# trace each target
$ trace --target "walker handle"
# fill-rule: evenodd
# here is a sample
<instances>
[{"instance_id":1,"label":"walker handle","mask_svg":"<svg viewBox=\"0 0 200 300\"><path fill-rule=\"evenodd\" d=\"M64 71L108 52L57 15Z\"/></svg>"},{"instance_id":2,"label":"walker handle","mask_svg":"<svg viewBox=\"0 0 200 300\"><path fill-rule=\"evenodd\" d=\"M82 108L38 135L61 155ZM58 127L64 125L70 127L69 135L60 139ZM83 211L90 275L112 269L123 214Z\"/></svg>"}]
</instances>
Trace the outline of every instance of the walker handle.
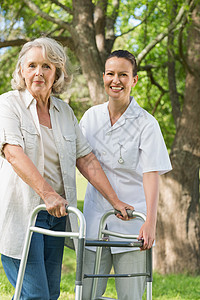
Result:
<instances>
[{"instance_id":1,"label":"walker handle","mask_svg":"<svg viewBox=\"0 0 200 300\"><path fill-rule=\"evenodd\" d=\"M69 208L69 204L67 204L65 205L66 213L69 213L68 208Z\"/></svg>"},{"instance_id":2,"label":"walker handle","mask_svg":"<svg viewBox=\"0 0 200 300\"><path fill-rule=\"evenodd\" d=\"M132 213L136 210L132 210L128 209L126 210L128 217L132 217ZM122 217L121 211L117 210L114 211L115 215L118 214L120 214Z\"/></svg>"}]
</instances>

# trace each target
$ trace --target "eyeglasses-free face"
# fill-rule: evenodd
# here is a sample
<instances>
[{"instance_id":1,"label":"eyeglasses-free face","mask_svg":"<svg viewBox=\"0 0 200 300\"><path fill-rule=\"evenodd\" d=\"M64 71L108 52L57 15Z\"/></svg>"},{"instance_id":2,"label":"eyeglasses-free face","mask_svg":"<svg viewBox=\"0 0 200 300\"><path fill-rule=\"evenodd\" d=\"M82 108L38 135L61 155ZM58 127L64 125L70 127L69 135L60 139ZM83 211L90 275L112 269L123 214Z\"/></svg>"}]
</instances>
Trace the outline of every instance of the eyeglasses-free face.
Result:
<instances>
[{"instance_id":1,"label":"eyeglasses-free face","mask_svg":"<svg viewBox=\"0 0 200 300\"><path fill-rule=\"evenodd\" d=\"M105 72L103 75L104 85L106 93L109 95L109 99L118 100L122 99L121 100L125 101L125 100L129 101L130 93L131 92L131 88L135 86L138 80L138 76L133 77L133 67L131 63L131 62L124 58L112 57L106 61L105 68Z\"/></svg>"},{"instance_id":2,"label":"eyeglasses-free face","mask_svg":"<svg viewBox=\"0 0 200 300\"><path fill-rule=\"evenodd\" d=\"M52 86L55 80L56 72L56 68L51 62L46 59L43 55L42 49L38 47L32 47L26 54L23 65L22 64L21 70L22 76L23 76L28 90L32 95L33 97L37 99L39 97L44 99L49 98L51 92Z\"/></svg>"}]
</instances>

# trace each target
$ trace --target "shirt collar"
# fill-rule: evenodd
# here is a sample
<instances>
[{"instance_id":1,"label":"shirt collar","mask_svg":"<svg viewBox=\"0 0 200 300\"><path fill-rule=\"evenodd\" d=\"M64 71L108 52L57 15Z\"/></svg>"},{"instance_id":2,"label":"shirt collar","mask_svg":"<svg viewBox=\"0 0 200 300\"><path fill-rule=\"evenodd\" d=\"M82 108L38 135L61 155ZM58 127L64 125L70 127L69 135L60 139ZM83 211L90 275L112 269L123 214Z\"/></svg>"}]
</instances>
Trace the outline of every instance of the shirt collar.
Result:
<instances>
[{"instance_id":1,"label":"shirt collar","mask_svg":"<svg viewBox=\"0 0 200 300\"><path fill-rule=\"evenodd\" d=\"M141 111L141 107L138 104L134 98L134 97L131 96L130 99L130 103L128 107L124 113L124 115L123 113L124 118L128 119L129 118L134 118L139 116L137 115L139 115Z\"/></svg>"},{"instance_id":2,"label":"shirt collar","mask_svg":"<svg viewBox=\"0 0 200 300\"><path fill-rule=\"evenodd\" d=\"M26 106L27 109L31 104L33 102L37 103L36 102L36 100L27 89L26 90L22 92L22 96L25 104ZM54 107L59 111L59 107L57 103L56 98L52 96L50 96L50 110L53 106Z\"/></svg>"},{"instance_id":3,"label":"shirt collar","mask_svg":"<svg viewBox=\"0 0 200 300\"><path fill-rule=\"evenodd\" d=\"M130 99L130 103L126 110L121 117L123 118L121 119L125 119L138 117L141 112L141 108L138 104L134 98L134 97L131 96ZM101 108L103 108L103 112L104 114L108 114L108 105L109 101L105 102L107 103L104 103L103 107Z\"/></svg>"},{"instance_id":4,"label":"shirt collar","mask_svg":"<svg viewBox=\"0 0 200 300\"><path fill-rule=\"evenodd\" d=\"M27 89L23 91L22 90L21 94L26 107L27 108L29 107L34 100L36 101L34 98L28 90Z\"/></svg>"},{"instance_id":5,"label":"shirt collar","mask_svg":"<svg viewBox=\"0 0 200 300\"><path fill-rule=\"evenodd\" d=\"M54 107L58 110L57 111L61 110L59 108L58 102L56 97L52 96L50 96L50 109Z\"/></svg>"}]
</instances>

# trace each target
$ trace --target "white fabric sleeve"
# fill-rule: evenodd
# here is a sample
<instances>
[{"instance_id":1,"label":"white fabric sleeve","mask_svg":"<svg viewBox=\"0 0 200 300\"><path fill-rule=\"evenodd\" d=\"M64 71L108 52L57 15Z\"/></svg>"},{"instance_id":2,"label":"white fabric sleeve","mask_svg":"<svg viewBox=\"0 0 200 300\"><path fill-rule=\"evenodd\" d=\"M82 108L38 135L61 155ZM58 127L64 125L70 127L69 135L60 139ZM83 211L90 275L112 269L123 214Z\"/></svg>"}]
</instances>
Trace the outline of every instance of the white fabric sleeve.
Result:
<instances>
[{"instance_id":1,"label":"white fabric sleeve","mask_svg":"<svg viewBox=\"0 0 200 300\"><path fill-rule=\"evenodd\" d=\"M84 122L86 118L86 112L81 119L79 123L79 128L80 126L81 131L86 138L86 132L84 124Z\"/></svg>"},{"instance_id":2,"label":"white fabric sleeve","mask_svg":"<svg viewBox=\"0 0 200 300\"><path fill-rule=\"evenodd\" d=\"M74 115L75 129L77 138L76 141L76 158L82 157L92 152L92 148L87 141L82 132L80 128L77 120L75 116Z\"/></svg>"},{"instance_id":3,"label":"white fabric sleeve","mask_svg":"<svg viewBox=\"0 0 200 300\"><path fill-rule=\"evenodd\" d=\"M24 143L22 134L20 128L20 122L18 117L9 104L2 101L0 103L0 155L4 157L3 148L5 144L17 145L22 147L23 149L24 147Z\"/></svg>"},{"instance_id":4,"label":"white fabric sleeve","mask_svg":"<svg viewBox=\"0 0 200 300\"><path fill-rule=\"evenodd\" d=\"M160 175L161 175L171 170L172 168L167 149L157 120L154 119L154 123L153 121L147 124L143 130L141 136L139 150L140 148L140 163L142 170L143 173L148 172L154 171L158 171Z\"/></svg>"}]
</instances>

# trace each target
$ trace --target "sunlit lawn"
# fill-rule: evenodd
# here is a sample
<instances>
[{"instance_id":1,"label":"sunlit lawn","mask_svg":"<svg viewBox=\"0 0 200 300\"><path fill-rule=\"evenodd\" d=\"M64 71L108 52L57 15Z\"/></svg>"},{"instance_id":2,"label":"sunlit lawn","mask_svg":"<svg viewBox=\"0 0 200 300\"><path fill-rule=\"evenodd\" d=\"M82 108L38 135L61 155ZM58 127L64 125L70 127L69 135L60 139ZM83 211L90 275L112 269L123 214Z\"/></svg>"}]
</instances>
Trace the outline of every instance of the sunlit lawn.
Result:
<instances>
[{"instance_id":1,"label":"sunlit lawn","mask_svg":"<svg viewBox=\"0 0 200 300\"><path fill-rule=\"evenodd\" d=\"M168 299L173 300L177 299L194 300L200 300L200 276L193 277L184 274L176 275L166 275L164 276L154 272L153 279L153 300L156 299L163 300ZM74 291L75 283L75 272L76 264L75 253L71 250L65 247L62 270L61 290L61 294L59 299L71 300L75 299ZM0 300L6 300L11 299L14 292L14 289L8 281L3 270L1 263L0 264ZM79 201L78 202L78 206L81 211L83 206L83 201L81 201L84 197L86 185L85 179L78 173L77 174L78 192L77 196ZM116 295L114 283L114 279L109 279L107 288L106 293L104 296L116 298ZM146 299L145 294L142 300Z\"/></svg>"},{"instance_id":2,"label":"sunlit lawn","mask_svg":"<svg viewBox=\"0 0 200 300\"><path fill-rule=\"evenodd\" d=\"M190 300L200 300L200 276L195 277L179 274L181 275L171 275L163 276L157 273L154 273L153 284L153 299L162 300L168 299L169 300L181 299ZM60 299L74 299L74 295L73 288L74 290L74 285L75 271L75 266L74 262L75 260L75 256L72 250L68 250L66 249L63 262L63 267L61 287L61 294ZM115 290L114 279L109 279L106 293L104 296L117 298ZM144 295L142 300L146 299L146 295ZM134 300L133 298L129 300Z\"/></svg>"},{"instance_id":3,"label":"sunlit lawn","mask_svg":"<svg viewBox=\"0 0 200 300\"><path fill-rule=\"evenodd\" d=\"M181 299L190 300L200 300L200 276L195 277L179 274L181 275L170 275L164 276L154 273L153 288L153 299L162 300L168 299L169 300ZM74 293L75 281L75 255L74 251L66 248L64 255L62 273L61 290L61 294L59 299L66 300L71 300L75 299ZM3 271L1 264L0 265L0 300L6 300L11 299L13 294L14 290L8 281ZM116 297L115 289L114 284L114 279L109 279L106 294L105 296L110 297ZM145 294L142 300L146 299Z\"/></svg>"}]
</instances>

